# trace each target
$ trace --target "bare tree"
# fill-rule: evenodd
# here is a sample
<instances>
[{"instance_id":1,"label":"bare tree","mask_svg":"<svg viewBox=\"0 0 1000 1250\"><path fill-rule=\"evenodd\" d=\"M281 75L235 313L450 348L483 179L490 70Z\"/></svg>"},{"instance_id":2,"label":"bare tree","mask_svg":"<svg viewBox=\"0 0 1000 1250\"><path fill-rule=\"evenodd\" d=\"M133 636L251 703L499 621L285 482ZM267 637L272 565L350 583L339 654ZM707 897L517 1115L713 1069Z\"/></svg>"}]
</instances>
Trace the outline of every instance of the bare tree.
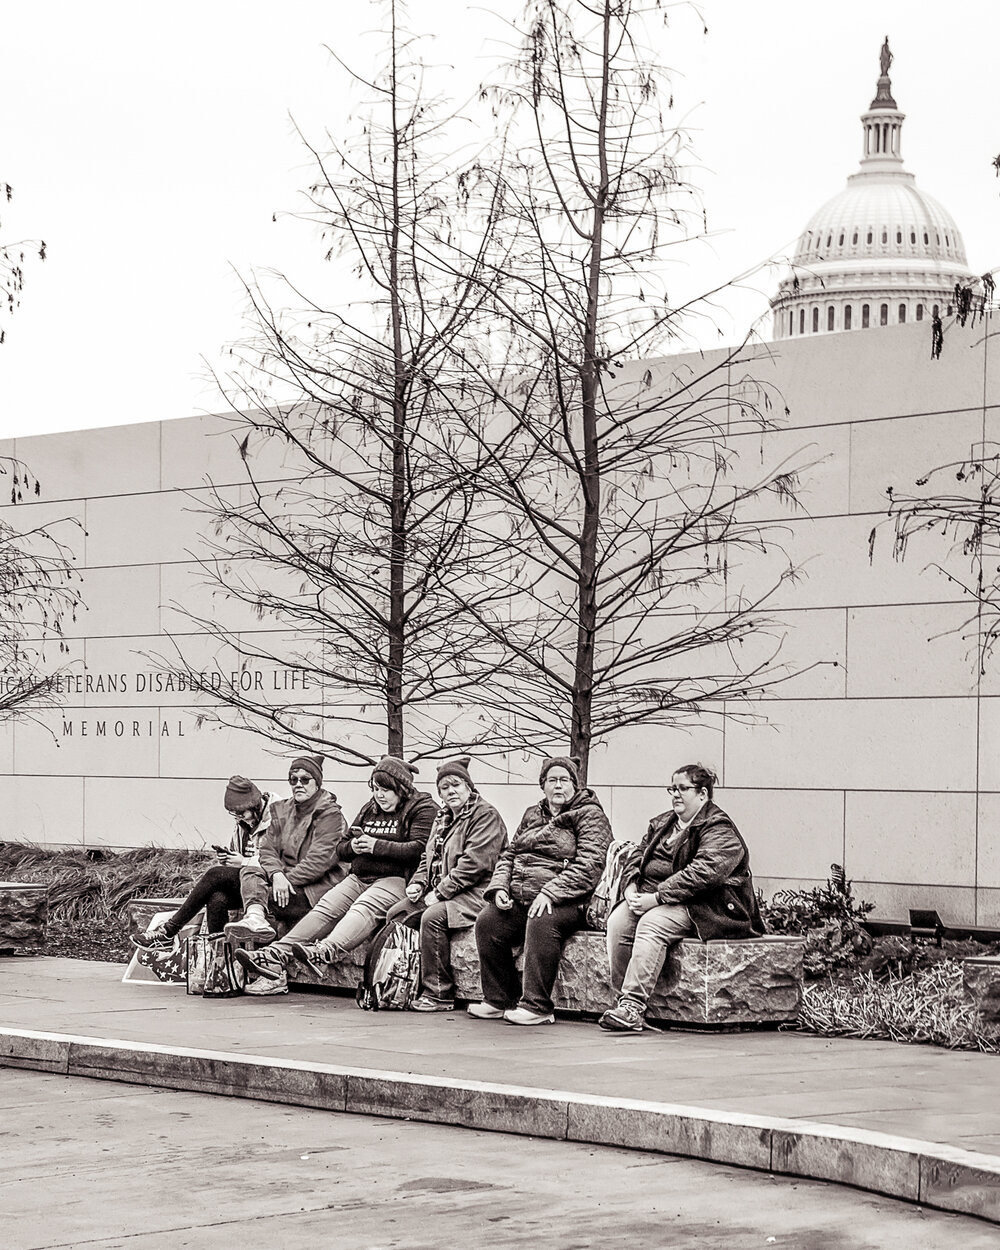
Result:
<instances>
[{"instance_id":1,"label":"bare tree","mask_svg":"<svg viewBox=\"0 0 1000 1250\"><path fill-rule=\"evenodd\" d=\"M490 740L492 725L482 714L469 715L468 692L487 679L498 657L456 608L456 599L486 615L498 609L507 591L492 573L504 560L485 520L476 481L486 456L482 443L457 442L475 422L478 401L453 346L486 296L473 276L448 276L427 261L426 241L452 230L455 206L445 118L424 91L423 74L391 1L386 7L387 65L366 87L367 108L352 139L308 146L316 173L303 216L320 227L328 257L349 261L358 295L345 311L305 296L285 280L275 300L258 283L247 283L253 331L234 351L236 363L224 386L230 400L246 485L241 495L214 489L210 506L216 539L203 565L221 609L188 618L245 666L274 665L298 689L275 700L249 688L222 658L209 675L198 657L182 657L181 667L221 703L215 716L264 733L278 743L315 748L346 764L369 763L383 751L414 756ZM262 625L252 636L224 623L225 601L250 606ZM285 461L280 481L261 471L262 455L277 444Z\"/></svg>"},{"instance_id":2,"label":"bare tree","mask_svg":"<svg viewBox=\"0 0 1000 1250\"><path fill-rule=\"evenodd\" d=\"M984 674L1000 639L1000 449L994 444L983 444L973 448L968 459L938 466L916 482L917 493L902 493L891 487L887 488L890 521L893 531L893 555L898 561L908 558L913 540L921 536L943 545L946 554L942 560L931 560L928 566L942 575L969 606L969 615L957 626L955 631L967 642L976 659L979 675ZM869 554L873 557L878 533L877 525L869 535Z\"/></svg>"},{"instance_id":3,"label":"bare tree","mask_svg":"<svg viewBox=\"0 0 1000 1250\"><path fill-rule=\"evenodd\" d=\"M46 254L46 246L44 241L23 240L8 242L0 235L0 299L6 312L12 313L19 304L24 281L24 264L28 252L35 251L39 259L44 261ZM13 189L9 183L0 183L0 198L9 203L13 197ZM6 331L0 326L0 344L5 343Z\"/></svg>"},{"instance_id":4,"label":"bare tree","mask_svg":"<svg viewBox=\"0 0 1000 1250\"><path fill-rule=\"evenodd\" d=\"M11 523L12 508L7 508L0 520L0 718L7 719L29 716L60 701L59 680L62 669L51 665L46 650L54 646L61 657L69 653L64 631L68 620L74 620L81 602L78 576L69 547L58 536L58 523L21 528ZM41 495L39 483L19 459L0 459L0 474L10 480L10 505L16 506Z\"/></svg>"},{"instance_id":5,"label":"bare tree","mask_svg":"<svg viewBox=\"0 0 1000 1250\"><path fill-rule=\"evenodd\" d=\"M652 357L679 344L684 320L698 309L671 303L666 288L670 250L703 230L701 209L684 175L685 135L667 119L672 100L666 76L647 49L646 11L659 9L633 0L530 0L520 27L521 53L502 83L488 94L506 138L506 155L479 170L486 215L495 225L486 268L477 257L477 275L490 289L489 318L475 342L463 337L464 364L491 393L493 412L483 445L490 454L482 480L513 525L510 549L517 599L506 615L467 605L486 636L513 656L481 696L484 706L516 708L511 745L563 741L586 763L593 744L627 726L670 723L757 695L780 675L771 652L741 659L743 644L769 626L764 603L790 571L775 529L747 517L767 515L761 500L792 501L796 476L787 464L764 466L761 445L772 428L772 395L754 380L745 346L679 365ZM753 568L744 573L740 558L749 552ZM467 438L481 438L481 429L468 424Z\"/></svg>"}]
</instances>

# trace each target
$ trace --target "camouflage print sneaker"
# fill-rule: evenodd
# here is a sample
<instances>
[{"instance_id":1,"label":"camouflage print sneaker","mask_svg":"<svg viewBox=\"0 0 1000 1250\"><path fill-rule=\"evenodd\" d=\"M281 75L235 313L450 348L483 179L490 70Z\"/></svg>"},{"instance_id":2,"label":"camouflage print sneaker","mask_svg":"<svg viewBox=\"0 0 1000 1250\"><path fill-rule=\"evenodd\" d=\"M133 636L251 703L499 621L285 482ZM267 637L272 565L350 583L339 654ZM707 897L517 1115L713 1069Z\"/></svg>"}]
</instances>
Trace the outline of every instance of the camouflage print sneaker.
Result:
<instances>
[{"instance_id":1,"label":"camouflage print sneaker","mask_svg":"<svg viewBox=\"0 0 1000 1250\"><path fill-rule=\"evenodd\" d=\"M253 979L262 978L269 981L278 981L284 977L288 957L281 951L272 947L265 947L254 951L238 948L233 951L233 957Z\"/></svg>"},{"instance_id":2,"label":"camouflage print sneaker","mask_svg":"<svg viewBox=\"0 0 1000 1250\"><path fill-rule=\"evenodd\" d=\"M599 1021L599 1026L605 1030L615 1032L631 1032L642 1033L644 1025L644 1010L641 1004L632 999L622 997L616 1007L604 1012Z\"/></svg>"},{"instance_id":3,"label":"camouflage print sneaker","mask_svg":"<svg viewBox=\"0 0 1000 1250\"><path fill-rule=\"evenodd\" d=\"M337 952L328 945L322 942L307 943L291 942L291 950L294 957L302 963L317 977L323 977L325 967L336 962L338 958Z\"/></svg>"}]
</instances>

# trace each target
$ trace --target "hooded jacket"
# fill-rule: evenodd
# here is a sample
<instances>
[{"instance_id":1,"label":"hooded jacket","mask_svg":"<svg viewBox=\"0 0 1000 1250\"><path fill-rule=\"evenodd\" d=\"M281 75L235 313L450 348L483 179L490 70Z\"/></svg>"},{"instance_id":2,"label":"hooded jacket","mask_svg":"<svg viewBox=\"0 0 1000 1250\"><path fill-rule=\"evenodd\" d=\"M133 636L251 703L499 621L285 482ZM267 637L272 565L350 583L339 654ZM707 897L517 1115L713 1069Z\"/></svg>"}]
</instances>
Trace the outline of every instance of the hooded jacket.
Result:
<instances>
[{"instance_id":1,"label":"hooded jacket","mask_svg":"<svg viewBox=\"0 0 1000 1250\"><path fill-rule=\"evenodd\" d=\"M303 889L311 905L315 905L324 894L346 876L337 854L337 844L343 832L344 822L340 806L332 794L321 789L304 803L298 806L292 798L272 802L270 809L270 825L259 845L259 865L269 880L278 872L283 872L292 886Z\"/></svg>"},{"instance_id":2,"label":"hooded jacket","mask_svg":"<svg viewBox=\"0 0 1000 1250\"><path fill-rule=\"evenodd\" d=\"M476 792L457 813L445 805L438 811L418 869L412 880L426 890L432 889L446 905L447 923L450 930L472 926L483 905L485 892L507 836L506 826L497 810Z\"/></svg>"},{"instance_id":3,"label":"hooded jacket","mask_svg":"<svg viewBox=\"0 0 1000 1250\"><path fill-rule=\"evenodd\" d=\"M528 906L540 892L545 894L553 904L582 903L593 891L603 872L608 848L612 840L611 827L598 799L592 790L584 788L575 792L568 805L553 817L545 798L527 809L509 844L500 857L484 897L491 900L498 890L505 890L516 901Z\"/></svg>"},{"instance_id":4,"label":"hooded jacket","mask_svg":"<svg viewBox=\"0 0 1000 1250\"><path fill-rule=\"evenodd\" d=\"M687 907L700 940L749 938L765 932L750 872L748 848L730 817L714 803L706 803L671 850L665 845L677 822L676 812L665 812L653 818L642 841L628 860L622 874L621 890L634 886L655 893L660 904L681 904Z\"/></svg>"}]
</instances>

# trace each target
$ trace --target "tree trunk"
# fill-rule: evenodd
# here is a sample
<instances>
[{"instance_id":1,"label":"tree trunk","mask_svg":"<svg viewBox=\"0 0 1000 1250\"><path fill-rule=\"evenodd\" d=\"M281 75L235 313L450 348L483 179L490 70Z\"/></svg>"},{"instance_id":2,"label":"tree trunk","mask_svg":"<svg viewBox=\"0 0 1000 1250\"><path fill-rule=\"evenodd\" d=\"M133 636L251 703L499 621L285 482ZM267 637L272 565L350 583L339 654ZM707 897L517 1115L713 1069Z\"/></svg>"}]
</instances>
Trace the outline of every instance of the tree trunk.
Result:
<instances>
[{"instance_id":1,"label":"tree trunk","mask_svg":"<svg viewBox=\"0 0 1000 1250\"><path fill-rule=\"evenodd\" d=\"M600 170L600 183L594 200L588 273L588 295L583 334L583 356L581 372L581 407L583 439L583 471L581 478L583 497L583 517L579 541L579 566L577 596L577 640L570 743L570 753L580 759L580 781L586 783L592 732L593 689L597 624L597 559L601 497L601 472L598 429L599 369L597 329L599 320L600 282L602 272L604 223L608 193L607 138L610 44L610 0L605 0L603 23L603 60L597 141Z\"/></svg>"},{"instance_id":2,"label":"tree trunk","mask_svg":"<svg viewBox=\"0 0 1000 1250\"><path fill-rule=\"evenodd\" d=\"M393 2L391 15L392 169L392 217L390 225L390 275L389 294L394 372L390 510L389 595L386 682L387 744L388 754L402 758L404 747L403 696L403 677L405 653L405 585L404 580L406 549L406 461L404 439L406 427L406 381L402 339L402 311L400 306L399 271L400 206L399 202L400 144L397 111L396 16Z\"/></svg>"}]
</instances>

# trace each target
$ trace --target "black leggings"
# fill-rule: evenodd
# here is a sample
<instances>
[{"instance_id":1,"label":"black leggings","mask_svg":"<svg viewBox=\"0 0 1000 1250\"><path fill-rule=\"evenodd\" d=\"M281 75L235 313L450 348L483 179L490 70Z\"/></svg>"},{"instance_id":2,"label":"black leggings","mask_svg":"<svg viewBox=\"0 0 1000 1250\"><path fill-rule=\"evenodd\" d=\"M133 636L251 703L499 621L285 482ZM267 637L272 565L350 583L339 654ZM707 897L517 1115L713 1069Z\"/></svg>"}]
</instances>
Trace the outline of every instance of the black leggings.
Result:
<instances>
[{"instance_id":1,"label":"black leggings","mask_svg":"<svg viewBox=\"0 0 1000 1250\"><path fill-rule=\"evenodd\" d=\"M222 931L229 918L229 911L242 909L239 868L220 865L208 869L195 883L185 900L163 927L164 934L173 938L204 906L206 913L206 924L208 933L217 933Z\"/></svg>"}]
</instances>

